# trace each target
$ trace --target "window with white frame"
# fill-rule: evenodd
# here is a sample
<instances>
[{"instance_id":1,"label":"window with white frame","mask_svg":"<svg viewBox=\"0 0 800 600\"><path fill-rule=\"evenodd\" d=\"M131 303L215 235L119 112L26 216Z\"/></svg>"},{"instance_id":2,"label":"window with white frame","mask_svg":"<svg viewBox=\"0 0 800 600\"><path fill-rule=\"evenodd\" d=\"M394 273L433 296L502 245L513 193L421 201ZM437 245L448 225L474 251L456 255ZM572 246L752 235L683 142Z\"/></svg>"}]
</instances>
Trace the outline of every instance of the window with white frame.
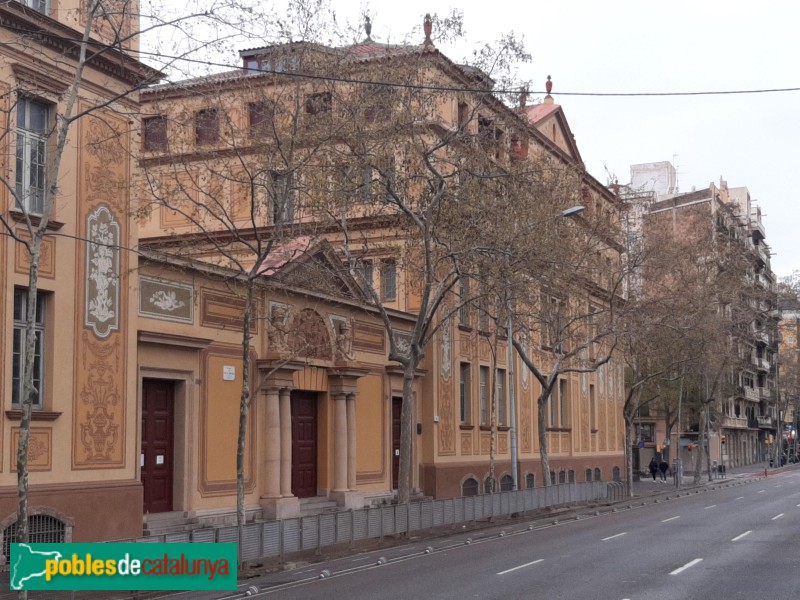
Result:
<instances>
[{"instance_id":1,"label":"window with white frame","mask_svg":"<svg viewBox=\"0 0 800 600\"><path fill-rule=\"evenodd\" d=\"M360 273L364 284L367 289L374 290L374 266L373 261L365 259L360 262Z\"/></svg>"},{"instance_id":2,"label":"window with white frame","mask_svg":"<svg viewBox=\"0 0 800 600\"><path fill-rule=\"evenodd\" d=\"M569 393L568 382L564 379L559 379L559 421L560 427L568 427L569 425L568 413Z\"/></svg>"},{"instance_id":3,"label":"window with white frame","mask_svg":"<svg viewBox=\"0 0 800 600\"><path fill-rule=\"evenodd\" d=\"M471 371L471 367L470 363L460 363L460 422L467 425L470 421L470 405Z\"/></svg>"},{"instance_id":4,"label":"window with white frame","mask_svg":"<svg viewBox=\"0 0 800 600\"><path fill-rule=\"evenodd\" d=\"M49 11L49 0L20 0L21 4L43 14L47 15Z\"/></svg>"},{"instance_id":5,"label":"window with white frame","mask_svg":"<svg viewBox=\"0 0 800 600\"><path fill-rule=\"evenodd\" d=\"M26 362L25 356L26 336L26 319L28 304L28 290L23 288L14 288L14 308L13 313L14 321L12 361L12 403L17 406L21 406L23 395L24 373ZM45 319L46 295L38 291L37 295L34 331L35 341L33 372L33 384L36 391L33 403L34 407L41 408L43 398L44 364L43 350L45 338Z\"/></svg>"},{"instance_id":6,"label":"window with white frame","mask_svg":"<svg viewBox=\"0 0 800 600\"><path fill-rule=\"evenodd\" d=\"M17 105L16 150L16 170L15 189L19 207L33 214L41 214L44 208L44 200L46 185L46 176L48 133L50 125L49 105L31 98L21 97Z\"/></svg>"}]
</instances>

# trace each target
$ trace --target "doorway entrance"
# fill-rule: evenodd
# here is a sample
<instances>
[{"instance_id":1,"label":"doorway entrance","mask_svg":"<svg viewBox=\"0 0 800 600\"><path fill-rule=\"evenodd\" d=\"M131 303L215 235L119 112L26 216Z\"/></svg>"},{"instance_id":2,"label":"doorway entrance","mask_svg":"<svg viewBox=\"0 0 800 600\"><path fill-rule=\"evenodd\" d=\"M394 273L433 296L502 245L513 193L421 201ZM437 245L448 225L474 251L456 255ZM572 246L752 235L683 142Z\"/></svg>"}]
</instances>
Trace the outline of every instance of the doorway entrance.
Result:
<instances>
[{"instance_id":1,"label":"doorway entrance","mask_svg":"<svg viewBox=\"0 0 800 600\"><path fill-rule=\"evenodd\" d=\"M401 423L402 401L402 397L393 397L392 400L392 480L392 489L397 490L399 477L400 455Z\"/></svg>"},{"instance_id":2,"label":"doorway entrance","mask_svg":"<svg viewBox=\"0 0 800 600\"><path fill-rule=\"evenodd\" d=\"M144 496L143 507L144 513L168 512L173 510L173 472L174 382L166 380L152 379L144 379L142 391L142 432L140 465Z\"/></svg>"},{"instance_id":3,"label":"doorway entrance","mask_svg":"<svg viewBox=\"0 0 800 600\"><path fill-rule=\"evenodd\" d=\"M292 494L299 498L316 497L318 492L317 481L317 428L318 398L316 392L291 391L292 446L291 485Z\"/></svg>"}]
</instances>

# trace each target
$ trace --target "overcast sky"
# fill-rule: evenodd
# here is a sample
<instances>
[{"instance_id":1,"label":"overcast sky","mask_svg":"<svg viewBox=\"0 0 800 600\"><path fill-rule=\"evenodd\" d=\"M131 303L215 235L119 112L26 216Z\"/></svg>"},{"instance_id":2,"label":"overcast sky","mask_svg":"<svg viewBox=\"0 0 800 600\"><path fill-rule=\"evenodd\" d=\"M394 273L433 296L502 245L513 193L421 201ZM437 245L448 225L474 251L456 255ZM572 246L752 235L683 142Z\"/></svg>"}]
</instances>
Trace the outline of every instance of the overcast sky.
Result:
<instances>
[{"instance_id":1,"label":"overcast sky","mask_svg":"<svg viewBox=\"0 0 800 600\"><path fill-rule=\"evenodd\" d=\"M678 169L680 190L685 192L725 179L731 187L746 186L762 208L768 243L773 251L772 268L780 276L800 267L800 259L796 255L800 242L800 213L796 185L800 169L797 146L800 141L800 92L684 97L572 97L558 92L645 92L718 91L800 87L800 36L797 32L800 15L800 2L785 0L756 2L739 0L673 0L666 2L635 0L555 0L544 2L417 0L365 2L358 0L331 0L340 17L356 21L365 9L373 16L373 40L398 39L420 23L425 12L447 14L454 6L463 12L467 39L472 44L491 42L510 30L523 37L533 60L521 73L541 91L548 74L553 77L553 97L564 109L588 170L604 184L609 171L622 183L630 182L630 164L670 160ZM456 60L470 52L469 46L441 49Z\"/></svg>"}]
</instances>

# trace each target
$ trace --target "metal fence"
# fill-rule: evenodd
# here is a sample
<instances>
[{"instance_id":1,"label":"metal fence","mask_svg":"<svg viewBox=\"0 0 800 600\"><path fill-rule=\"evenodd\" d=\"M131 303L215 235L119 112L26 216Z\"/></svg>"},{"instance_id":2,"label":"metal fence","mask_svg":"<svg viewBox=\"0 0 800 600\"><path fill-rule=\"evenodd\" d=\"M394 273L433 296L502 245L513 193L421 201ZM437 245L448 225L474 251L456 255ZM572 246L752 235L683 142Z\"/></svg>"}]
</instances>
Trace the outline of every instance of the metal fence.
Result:
<instances>
[{"instance_id":1,"label":"metal fence","mask_svg":"<svg viewBox=\"0 0 800 600\"><path fill-rule=\"evenodd\" d=\"M280 557L296 552L322 549L335 544L350 543L352 547L359 541L444 526L470 522L543 508L569 505L593 501L609 501L622 500L624 496L624 482L593 482L561 484L544 487L482 495L425 501L319 514L319 515L250 523L245 525L239 551L241 561ZM177 542L190 543L237 542L238 533L236 525L137 538L129 541L144 543Z\"/></svg>"}]
</instances>

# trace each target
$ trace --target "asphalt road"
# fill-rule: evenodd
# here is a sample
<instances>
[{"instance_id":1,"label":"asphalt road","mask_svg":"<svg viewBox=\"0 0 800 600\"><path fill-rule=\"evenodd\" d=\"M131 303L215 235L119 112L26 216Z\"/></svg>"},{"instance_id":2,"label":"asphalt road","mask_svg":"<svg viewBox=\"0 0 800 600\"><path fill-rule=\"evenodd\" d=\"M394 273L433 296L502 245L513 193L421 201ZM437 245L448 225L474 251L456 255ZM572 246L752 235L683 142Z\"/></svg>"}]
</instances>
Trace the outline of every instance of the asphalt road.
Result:
<instances>
[{"instance_id":1,"label":"asphalt road","mask_svg":"<svg viewBox=\"0 0 800 600\"><path fill-rule=\"evenodd\" d=\"M273 574L245 583L238 592L216 597L241 598L248 587L256 586L249 598L401 599L428 598L663 599L796 598L800 557L800 471L791 470L765 478L746 478L726 487L708 488L644 506L623 507L617 512L569 520L528 531L528 524L518 523L500 533L500 529L459 533L445 539L380 550Z\"/></svg>"}]
</instances>

